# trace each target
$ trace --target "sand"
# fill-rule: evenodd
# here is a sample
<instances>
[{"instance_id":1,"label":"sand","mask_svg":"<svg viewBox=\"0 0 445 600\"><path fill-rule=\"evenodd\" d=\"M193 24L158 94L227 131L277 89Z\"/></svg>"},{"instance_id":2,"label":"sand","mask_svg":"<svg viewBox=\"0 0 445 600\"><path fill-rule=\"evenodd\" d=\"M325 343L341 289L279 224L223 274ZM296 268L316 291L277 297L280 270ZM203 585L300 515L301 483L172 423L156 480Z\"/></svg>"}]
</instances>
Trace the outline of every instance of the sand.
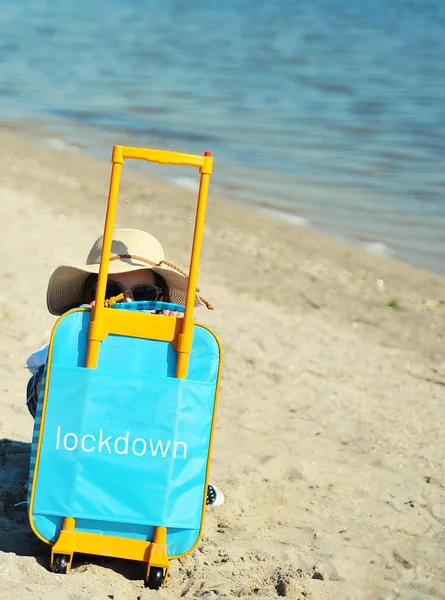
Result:
<instances>
[{"instance_id":1,"label":"sand","mask_svg":"<svg viewBox=\"0 0 445 600\"><path fill-rule=\"evenodd\" d=\"M53 269L64 262L83 261L93 241L102 231L110 169L109 163L45 146L19 132L3 131L0 136L1 277L0 304L1 326L0 362L1 400L0 425L0 583L2 600L43 599L228 599L235 598L315 600L445 598L445 492L443 423L445 415L444 329L445 307L444 278L397 261L367 254L359 249L245 210L227 200L210 197L199 283L204 295L215 304L215 312L200 308L195 318L216 328L224 346L224 362L211 477L225 491L226 504L207 510L203 539L195 552L173 563L167 586L158 593L144 589L141 567L131 562L80 556L67 576L48 572L49 549L30 531L24 500L33 423L24 403L28 374L24 367L27 356L47 340L55 319L45 310L46 283ZM125 170L116 226L134 226L151 231L163 241L169 259L187 268L195 195L151 178L148 165L145 171Z\"/></svg>"}]
</instances>

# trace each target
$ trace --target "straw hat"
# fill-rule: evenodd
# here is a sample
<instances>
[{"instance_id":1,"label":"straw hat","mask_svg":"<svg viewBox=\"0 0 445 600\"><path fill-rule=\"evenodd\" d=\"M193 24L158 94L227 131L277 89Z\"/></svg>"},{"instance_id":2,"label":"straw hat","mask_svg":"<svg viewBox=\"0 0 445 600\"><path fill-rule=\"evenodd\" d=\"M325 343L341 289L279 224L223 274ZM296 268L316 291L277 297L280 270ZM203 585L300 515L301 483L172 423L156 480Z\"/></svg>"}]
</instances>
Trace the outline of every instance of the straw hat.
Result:
<instances>
[{"instance_id":1,"label":"straw hat","mask_svg":"<svg viewBox=\"0 0 445 600\"><path fill-rule=\"evenodd\" d=\"M109 266L109 274L123 273L135 270L150 268L164 279L168 288L170 302L185 306L187 283L187 274L179 268L165 260L163 248L158 240L150 234L137 229L120 229L114 231ZM89 275L99 273L103 236L96 240L90 251L85 264L81 265L59 266L53 273L48 284L47 295L47 304L49 312L55 315L60 315L75 306L81 305L84 300L84 285ZM205 305L209 308L213 308L209 303L198 295L197 289L195 301L195 307Z\"/></svg>"}]
</instances>

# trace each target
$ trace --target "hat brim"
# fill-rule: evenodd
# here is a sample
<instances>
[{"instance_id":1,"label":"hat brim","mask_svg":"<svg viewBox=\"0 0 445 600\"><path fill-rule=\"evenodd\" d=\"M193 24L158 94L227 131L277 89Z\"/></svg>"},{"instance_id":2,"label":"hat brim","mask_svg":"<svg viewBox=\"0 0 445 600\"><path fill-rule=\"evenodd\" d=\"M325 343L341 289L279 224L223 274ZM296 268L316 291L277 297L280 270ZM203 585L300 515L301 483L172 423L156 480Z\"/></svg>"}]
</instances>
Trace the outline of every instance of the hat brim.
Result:
<instances>
[{"instance_id":1,"label":"hat brim","mask_svg":"<svg viewBox=\"0 0 445 600\"><path fill-rule=\"evenodd\" d=\"M100 264L87 265L71 266L67 265L58 267L53 273L49 281L47 292L47 306L50 313L56 315L61 315L74 307L80 306L84 301L84 286L89 274L99 274ZM144 262L131 258L123 258L109 262L108 274L124 273L148 268L159 274L165 280L169 292L170 302L185 306L188 279L181 273L166 265L158 265L151 267ZM196 292L194 306L198 307L204 304Z\"/></svg>"}]
</instances>

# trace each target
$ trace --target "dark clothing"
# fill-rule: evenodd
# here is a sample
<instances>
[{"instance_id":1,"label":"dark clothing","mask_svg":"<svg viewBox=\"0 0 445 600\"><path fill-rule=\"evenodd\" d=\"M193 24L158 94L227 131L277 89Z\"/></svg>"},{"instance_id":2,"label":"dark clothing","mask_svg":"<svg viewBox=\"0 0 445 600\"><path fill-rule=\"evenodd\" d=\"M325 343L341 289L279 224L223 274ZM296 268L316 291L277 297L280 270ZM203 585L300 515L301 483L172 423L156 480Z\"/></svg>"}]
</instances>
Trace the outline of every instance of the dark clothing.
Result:
<instances>
[{"instance_id":1,"label":"dark clothing","mask_svg":"<svg viewBox=\"0 0 445 600\"><path fill-rule=\"evenodd\" d=\"M37 406L38 397L37 390L37 385L43 378L45 368L45 364L38 367L37 372L33 374L28 382L27 387L27 396L26 403L29 411L33 418L35 418Z\"/></svg>"}]
</instances>

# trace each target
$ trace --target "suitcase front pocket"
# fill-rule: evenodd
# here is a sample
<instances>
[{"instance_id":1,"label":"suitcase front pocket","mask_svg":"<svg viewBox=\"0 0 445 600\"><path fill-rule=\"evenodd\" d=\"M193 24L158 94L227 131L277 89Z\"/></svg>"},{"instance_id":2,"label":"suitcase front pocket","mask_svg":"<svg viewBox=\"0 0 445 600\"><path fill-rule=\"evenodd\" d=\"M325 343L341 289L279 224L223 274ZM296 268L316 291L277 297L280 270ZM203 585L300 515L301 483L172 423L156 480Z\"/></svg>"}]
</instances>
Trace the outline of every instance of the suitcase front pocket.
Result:
<instances>
[{"instance_id":1,"label":"suitcase front pocket","mask_svg":"<svg viewBox=\"0 0 445 600\"><path fill-rule=\"evenodd\" d=\"M103 370L56 366L51 369L39 461L36 474L32 513L129 524L162 525L171 528L199 529L202 516L202 509L216 386L212 383L169 378L137 377Z\"/></svg>"}]
</instances>

